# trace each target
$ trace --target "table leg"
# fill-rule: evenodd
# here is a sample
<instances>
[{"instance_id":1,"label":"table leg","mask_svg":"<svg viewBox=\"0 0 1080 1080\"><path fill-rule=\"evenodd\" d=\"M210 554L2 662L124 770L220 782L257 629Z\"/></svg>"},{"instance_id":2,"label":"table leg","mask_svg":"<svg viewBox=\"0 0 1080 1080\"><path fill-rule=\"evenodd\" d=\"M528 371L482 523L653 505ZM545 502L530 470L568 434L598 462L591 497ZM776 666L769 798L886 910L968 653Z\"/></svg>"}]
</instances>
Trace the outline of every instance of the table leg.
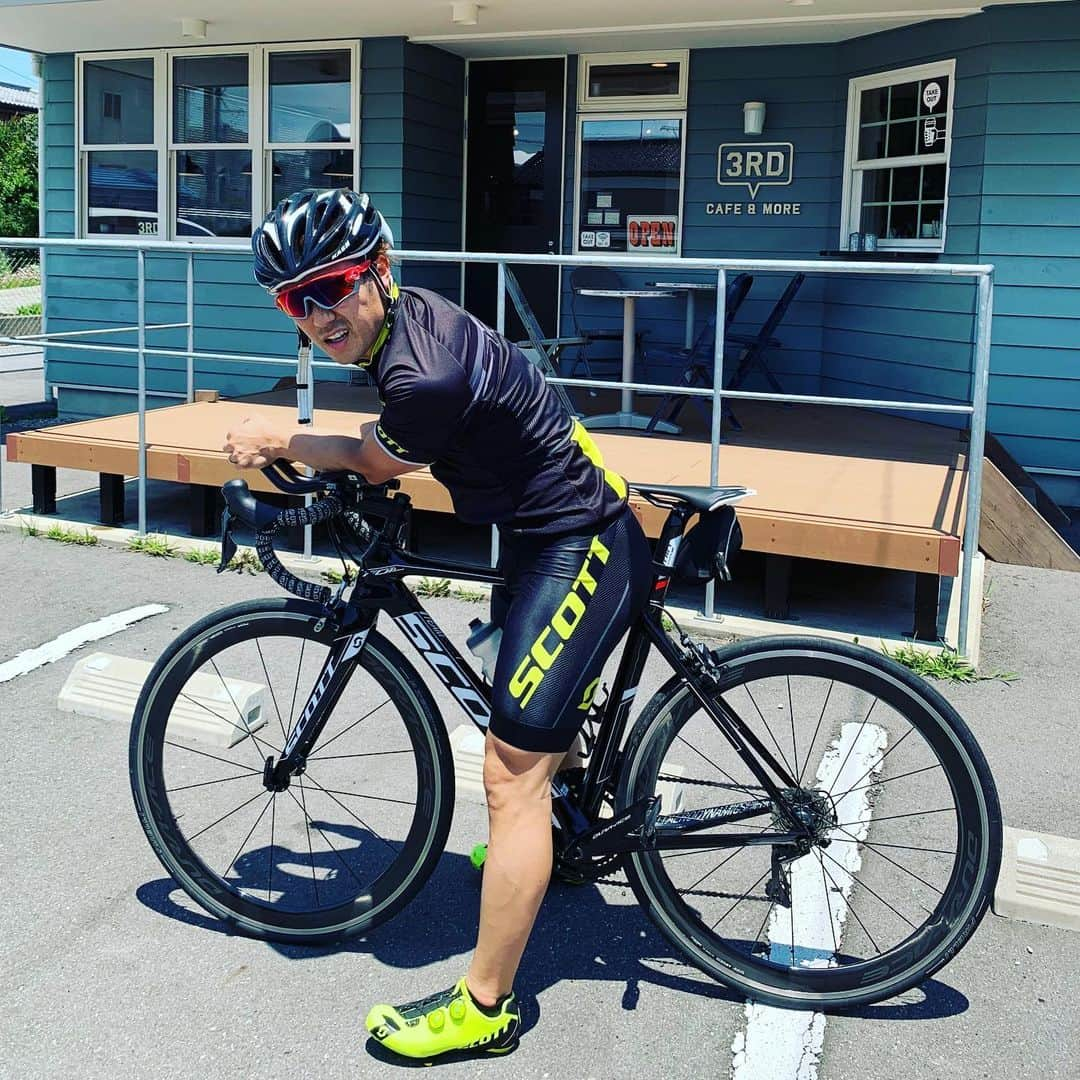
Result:
<instances>
[{"instance_id":1,"label":"table leg","mask_svg":"<svg viewBox=\"0 0 1080 1080\"><path fill-rule=\"evenodd\" d=\"M695 290L688 290L687 295L686 308L685 347L688 351L693 348L694 341L695 319Z\"/></svg>"},{"instance_id":2,"label":"table leg","mask_svg":"<svg viewBox=\"0 0 1080 1080\"><path fill-rule=\"evenodd\" d=\"M635 342L635 297L627 296L624 301L623 352L622 379L624 383L633 382ZM623 389L621 393L621 405L620 412L628 416L633 412L632 395L631 390Z\"/></svg>"}]
</instances>

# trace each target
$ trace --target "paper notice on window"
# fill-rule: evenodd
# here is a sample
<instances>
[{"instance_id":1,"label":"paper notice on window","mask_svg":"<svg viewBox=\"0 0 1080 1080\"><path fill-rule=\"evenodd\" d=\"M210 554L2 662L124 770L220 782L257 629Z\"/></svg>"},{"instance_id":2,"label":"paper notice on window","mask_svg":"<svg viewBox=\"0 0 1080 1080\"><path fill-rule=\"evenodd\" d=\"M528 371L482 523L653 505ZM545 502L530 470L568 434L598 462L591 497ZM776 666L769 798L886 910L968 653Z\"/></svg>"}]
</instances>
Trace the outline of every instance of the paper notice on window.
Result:
<instances>
[{"instance_id":1,"label":"paper notice on window","mask_svg":"<svg viewBox=\"0 0 1080 1080\"><path fill-rule=\"evenodd\" d=\"M579 246L582 248L596 248L596 231L583 231L580 233Z\"/></svg>"},{"instance_id":2,"label":"paper notice on window","mask_svg":"<svg viewBox=\"0 0 1080 1080\"><path fill-rule=\"evenodd\" d=\"M610 248L611 242L610 232L604 231L598 231L596 234L596 248Z\"/></svg>"},{"instance_id":3,"label":"paper notice on window","mask_svg":"<svg viewBox=\"0 0 1080 1080\"><path fill-rule=\"evenodd\" d=\"M587 223L590 225L602 225L604 222L604 213L601 211L589 211L587 214Z\"/></svg>"},{"instance_id":4,"label":"paper notice on window","mask_svg":"<svg viewBox=\"0 0 1080 1080\"><path fill-rule=\"evenodd\" d=\"M596 197L596 207L599 209L611 208L613 204L613 195L610 193L599 193Z\"/></svg>"},{"instance_id":5,"label":"paper notice on window","mask_svg":"<svg viewBox=\"0 0 1080 1080\"><path fill-rule=\"evenodd\" d=\"M641 253L674 253L677 249L678 215L627 215L627 251Z\"/></svg>"}]
</instances>

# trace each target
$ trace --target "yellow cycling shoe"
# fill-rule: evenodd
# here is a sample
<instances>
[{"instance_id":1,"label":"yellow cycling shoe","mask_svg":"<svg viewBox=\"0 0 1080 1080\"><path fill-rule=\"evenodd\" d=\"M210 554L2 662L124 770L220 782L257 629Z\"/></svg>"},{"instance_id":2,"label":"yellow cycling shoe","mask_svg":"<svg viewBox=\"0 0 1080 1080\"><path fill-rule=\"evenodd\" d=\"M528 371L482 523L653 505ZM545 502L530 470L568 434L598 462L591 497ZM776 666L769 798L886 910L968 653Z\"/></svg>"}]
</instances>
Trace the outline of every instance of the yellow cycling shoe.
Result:
<instances>
[{"instance_id":1,"label":"yellow cycling shoe","mask_svg":"<svg viewBox=\"0 0 1080 1080\"><path fill-rule=\"evenodd\" d=\"M428 1058L451 1051L474 1050L496 1054L506 1054L516 1048L520 1027L520 1015L513 991L502 997L490 1008L478 1004L472 997L463 977L455 986L420 1000L396 1006L379 1004L373 1007L366 1017L366 1029L380 1044L397 1053L410 1058Z\"/></svg>"}]
</instances>

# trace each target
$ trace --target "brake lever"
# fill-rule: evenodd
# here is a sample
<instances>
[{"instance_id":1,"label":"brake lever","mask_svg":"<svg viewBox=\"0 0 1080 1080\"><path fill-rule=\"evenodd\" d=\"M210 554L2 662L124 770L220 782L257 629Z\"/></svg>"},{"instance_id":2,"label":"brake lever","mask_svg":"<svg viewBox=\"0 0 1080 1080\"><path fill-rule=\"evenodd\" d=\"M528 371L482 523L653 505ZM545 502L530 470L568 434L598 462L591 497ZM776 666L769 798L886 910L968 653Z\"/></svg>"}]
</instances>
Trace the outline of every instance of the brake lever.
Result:
<instances>
[{"instance_id":1,"label":"brake lever","mask_svg":"<svg viewBox=\"0 0 1080 1080\"><path fill-rule=\"evenodd\" d=\"M222 516L221 551L221 559L216 572L219 574L227 570L237 551L237 545L232 534L232 516L227 506L223 511Z\"/></svg>"}]
</instances>

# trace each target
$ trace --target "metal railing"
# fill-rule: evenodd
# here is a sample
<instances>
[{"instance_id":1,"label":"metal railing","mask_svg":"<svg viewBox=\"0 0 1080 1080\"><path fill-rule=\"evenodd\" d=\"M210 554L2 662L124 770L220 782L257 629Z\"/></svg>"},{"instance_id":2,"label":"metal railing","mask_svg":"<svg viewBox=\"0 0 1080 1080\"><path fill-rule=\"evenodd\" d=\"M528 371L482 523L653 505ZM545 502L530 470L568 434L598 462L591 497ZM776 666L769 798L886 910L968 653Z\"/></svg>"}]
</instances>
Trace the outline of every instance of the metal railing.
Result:
<instances>
[{"instance_id":1,"label":"metal railing","mask_svg":"<svg viewBox=\"0 0 1080 1080\"><path fill-rule=\"evenodd\" d=\"M602 256L426 251L394 251L395 262L494 264L497 268L497 330L504 333L506 314L505 270L508 265L597 266L634 271L654 270L712 273L716 275L715 335L712 388L678 386L678 394L712 398L709 483L715 486L719 481L722 412L724 399L772 401L970 416L967 501L963 533L958 652L967 653L974 557L978 546L990 363L990 346L993 297L993 265L983 264L875 262L830 260L684 258L677 260L613 254ZM746 271L835 275L846 274L906 277L971 278L976 284L975 324L971 397L966 405L903 400L760 392L723 388L727 274ZM113 238L89 240L38 238L0 241L7 248L54 250L107 250L132 252L136 255L137 322L129 326L96 331L45 333L17 338L0 335L0 344L26 342L55 343L69 349L135 354L138 377L138 527L141 535L146 532L146 356L182 357L186 360L187 400L194 400L194 361L201 359L295 366L293 360L194 349L194 255L232 253L250 259L249 245ZM152 252L186 255L187 320L182 323L146 324L146 254ZM669 394L672 385L607 380L551 378L552 382L588 388ZM153 347L147 343L147 332L185 327L188 331L185 349ZM101 345L66 340L101 333L136 332L136 346ZM297 396L300 422L310 422L311 397ZM705 615L715 615L714 585L706 587ZM309 361L312 367L340 368L332 362Z\"/></svg>"}]
</instances>

